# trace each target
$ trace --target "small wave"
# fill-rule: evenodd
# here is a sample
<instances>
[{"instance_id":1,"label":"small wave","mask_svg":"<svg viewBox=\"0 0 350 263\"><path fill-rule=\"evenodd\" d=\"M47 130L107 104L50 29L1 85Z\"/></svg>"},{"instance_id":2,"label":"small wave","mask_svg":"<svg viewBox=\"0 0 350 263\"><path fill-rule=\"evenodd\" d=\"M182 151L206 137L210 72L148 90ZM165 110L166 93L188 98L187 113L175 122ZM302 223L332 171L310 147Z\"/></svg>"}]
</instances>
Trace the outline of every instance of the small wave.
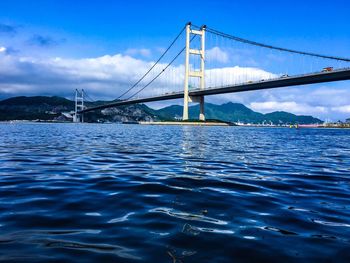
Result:
<instances>
[{"instance_id":1,"label":"small wave","mask_svg":"<svg viewBox=\"0 0 350 263\"><path fill-rule=\"evenodd\" d=\"M274 227L266 226L262 228L262 229L271 231L281 233L283 235L298 235L297 233L283 229Z\"/></svg>"},{"instance_id":2,"label":"small wave","mask_svg":"<svg viewBox=\"0 0 350 263\"><path fill-rule=\"evenodd\" d=\"M183 226L182 232L186 234L193 235L195 236L200 234L202 232L210 233L223 234L234 234L235 232L231 230L218 229L214 228L207 228L194 226L187 223Z\"/></svg>"},{"instance_id":3,"label":"small wave","mask_svg":"<svg viewBox=\"0 0 350 263\"><path fill-rule=\"evenodd\" d=\"M129 217L130 216L136 213L133 212L129 212L131 213L128 213L125 215L121 217L112 219L107 222L109 223L117 223L127 221Z\"/></svg>"},{"instance_id":4,"label":"small wave","mask_svg":"<svg viewBox=\"0 0 350 263\"><path fill-rule=\"evenodd\" d=\"M313 219L311 221L315 223L316 223L328 226L341 227L350 227L350 224L335 222L325 221Z\"/></svg>"},{"instance_id":5,"label":"small wave","mask_svg":"<svg viewBox=\"0 0 350 263\"><path fill-rule=\"evenodd\" d=\"M166 214L170 216L186 220L190 220L203 222L215 224L220 225L226 225L229 223L228 222L221 220L205 216L204 216L200 214L186 213L187 212L177 211L176 210L169 208L154 208L156 209L152 209L148 212L161 213Z\"/></svg>"},{"instance_id":6,"label":"small wave","mask_svg":"<svg viewBox=\"0 0 350 263\"><path fill-rule=\"evenodd\" d=\"M110 253L115 254L120 257L125 258L137 260L140 260L141 258L131 254L133 250L123 247L114 245L104 244L94 244L77 242L61 240L49 239L45 240L40 240L40 243L47 247L54 248L64 248L69 249L86 250L99 253Z\"/></svg>"}]
</instances>

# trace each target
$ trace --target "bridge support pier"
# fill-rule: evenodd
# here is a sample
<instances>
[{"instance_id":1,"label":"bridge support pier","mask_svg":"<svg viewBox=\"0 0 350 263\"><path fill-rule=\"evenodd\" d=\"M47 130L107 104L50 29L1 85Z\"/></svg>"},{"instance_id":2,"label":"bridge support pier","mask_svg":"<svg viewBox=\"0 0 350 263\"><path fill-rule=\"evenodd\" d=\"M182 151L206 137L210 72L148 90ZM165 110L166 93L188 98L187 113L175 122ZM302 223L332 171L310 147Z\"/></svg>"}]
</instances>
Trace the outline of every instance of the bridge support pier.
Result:
<instances>
[{"instance_id":1,"label":"bridge support pier","mask_svg":"<svg viewBox=\"0 0 350 263\"><path fill-rule=\"evenodd\" d=\"M201 95L200 100L199 104L200 102L200 107L199 120L204 121L205 121L205 113L204 100L204 96L202 96Z\"/></svg>"},{"instance_id":2,"label":"bridge support pier","mask_svg":"<svg viewBox=\"0 0 350 263\"><path fill-rule=\"evenodd\" d=\"M200 30L195 30L191 28L191 23L188 23L186 27L186 38L185 61L185 68L184 91L184 97L183 116L183 120L188 120L189 118L188 108L189 102L199 102L200 106L200 110L199 119L203 121L205 120L204 103L204 95L196 98L191 98L189 95L189 82L190 78L200 78L200 89L205 89L205 32L206 26L202 26ZM194 69L193 71L190 71L190 55L199 55L201 61L199 70ZM195 49L190 49L191 35L196 35L200 36L201 40L201 50Z\"/></svg>"}]
</instances>

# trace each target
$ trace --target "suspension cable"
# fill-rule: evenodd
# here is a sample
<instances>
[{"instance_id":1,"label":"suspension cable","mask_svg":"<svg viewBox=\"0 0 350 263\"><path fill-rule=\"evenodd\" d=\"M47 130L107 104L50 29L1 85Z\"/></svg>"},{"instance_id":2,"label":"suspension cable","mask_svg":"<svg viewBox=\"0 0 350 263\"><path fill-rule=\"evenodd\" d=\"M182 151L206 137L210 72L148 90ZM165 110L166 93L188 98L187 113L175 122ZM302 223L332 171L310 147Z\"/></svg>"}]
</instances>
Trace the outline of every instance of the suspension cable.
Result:
<instances>
[{"instance_id":1,"label":"suspension cable","mask_svg":"<svg viewBox=\"0 0 350 263\"><path fill-rule=\"evenodd\" d=\"M125 95L137 86L151 71L160 61L167 53L179 38L185 29L186 27L185 25L181 30L180 32L171 43L168 47L159 58L145 74L127 90L118 97L117 100L124 96Z\"/></svg>"},{"instance_id":2,"label":"suspension cable","mask_svg":"<svg viewBox=\"0 0 350 263\"><path fill-rule=\"evenodd\" d=\"M256 46L277 50L293 53L310 56L328 59L336 60L341 61L350 62L350 58L345 58L333 56L329 56L315 53L300 51L284 48L269 45L249 40L245 39L235 36L224 33L217 30L213 29L207 27L207 31L220 36L240 42Z\"/></svg>"},{"instance_id":3,"label":"suspension cable","mask_svg":"<svg viewBox=\"0 0 350 263\"><path fill-rule=\"evenodd\" d=\"M89 94L87 94L86 90L84 93L85 98L87 99L86 102L91 102L92 103L96 101L93 99L92 100L92 96L91 98Z\"/></svg>"},{"instance_id":4,"label":"suspension cable","mask_svg":"<svg viewBox=\"0 0 350 263\"><path fill-rule=\"evenodd\" d=\"M132 95L125 100L128 100L132 98L138 94L146 88L156 80L159 76L163 74L166 69L179 57L186 48L187 47L183 47L180 51L169 63L166 67L151 80L143 87L138 91L136 92ZM196 36L195 34L190 40L190 44L193 41Z\"/></svg>"}]
</instances>

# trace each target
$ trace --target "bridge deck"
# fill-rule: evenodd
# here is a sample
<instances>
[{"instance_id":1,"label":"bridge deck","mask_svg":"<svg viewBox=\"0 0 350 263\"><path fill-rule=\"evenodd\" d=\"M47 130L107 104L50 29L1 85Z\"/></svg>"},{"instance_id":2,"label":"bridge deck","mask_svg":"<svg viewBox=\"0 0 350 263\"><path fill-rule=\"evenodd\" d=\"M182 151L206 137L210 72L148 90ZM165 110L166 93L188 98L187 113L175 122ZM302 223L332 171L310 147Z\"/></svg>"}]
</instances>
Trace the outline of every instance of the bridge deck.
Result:
<instances>
[{"instance_id":1,"label":"bridge deck","mask_svg":"<svg viewBox=\"0 0 350 263\"><path fill-rule=\"evenodd\" d=\"M350 80L350 67L345 69L336 70L329 72L321 72L309 74L294 76L282 77L270 80L260 81L235 85L208 88L204 90L197 89L189 91L189 96L203 96L248 91L268 89L285 87L292 86L330 82L345 80ZM137 99L123 100L103 105L88 108L81 111L78 113L84 113L96 110L106 109L107 108L120 106L133 104L167 100L183 98L184 94L183 92L176 92L178 93L173 93Z\"/></svg>"}]
</instances>

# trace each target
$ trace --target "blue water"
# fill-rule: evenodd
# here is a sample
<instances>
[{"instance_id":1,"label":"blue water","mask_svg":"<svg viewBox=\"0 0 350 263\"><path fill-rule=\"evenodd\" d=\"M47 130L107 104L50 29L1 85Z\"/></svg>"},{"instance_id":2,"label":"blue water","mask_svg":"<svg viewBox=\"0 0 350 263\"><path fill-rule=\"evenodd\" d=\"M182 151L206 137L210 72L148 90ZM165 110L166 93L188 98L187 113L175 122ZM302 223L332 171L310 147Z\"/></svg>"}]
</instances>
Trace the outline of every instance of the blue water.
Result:
<instances>
[{"instance_id":1,"label":"blue water","mask_svg":"<svg viewBox=\"0 0 350 263\"><path fill-rule=\"evenodd\" d=\"M15 262L263 262L350 262L350 130L323 129L209 127L75 124L0 124L0 261Z\"/></svg>"}]
</instances>

